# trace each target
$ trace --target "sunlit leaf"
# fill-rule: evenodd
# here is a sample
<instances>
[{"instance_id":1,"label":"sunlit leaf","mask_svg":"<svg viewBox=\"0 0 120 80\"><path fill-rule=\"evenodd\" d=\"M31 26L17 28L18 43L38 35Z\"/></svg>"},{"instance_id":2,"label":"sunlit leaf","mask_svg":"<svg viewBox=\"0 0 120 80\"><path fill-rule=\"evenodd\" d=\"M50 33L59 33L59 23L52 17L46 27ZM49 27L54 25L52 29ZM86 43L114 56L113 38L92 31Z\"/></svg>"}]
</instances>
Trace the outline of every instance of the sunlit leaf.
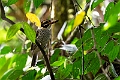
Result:
<instances>
[{"instance_id":1,"label":"sunlit leaf","mask_svg":"<svg viewBox=\"0 0 120 80\"><path fill-rule=\"evenodd\" d=\"M97 6L102 2L105 0L93 0L91 7L91 10L95 8Z\"/></svg>"},{"instance_id":2,"label":"sunlit leaf","mask_svg":"<svg viewBox=\"0 0 120 80\"><path fill-rule=\"evenodd\" d=\"M30 20L33 24L34 22L37 27L41 27L41 23L39 19L35 14L31 13L28 12L26 15L29 20Z\"/></svg>"},{"instance_id":3,"label":"sunlit leaf","mask_svg":"<svg viewBox=\"0 0 120 80\"><path fill-rule=\"evenodd\" d=\"M74 19L73 19L69 21L68 22L67 26L64 32L64 35L65 37L68 36L68 33L69 35L72 30L74 22Z\"/></svg>"},{"instance_id":4,"label":"sunlit leaf","mask_svg":"<svg viewBox=\"0 0 120 80\"><path fill-rule=\"evenodd\" d=\"M116 24L118 19L118 15L116 14L114 14L110 16L108 20L103 27L103 31L105 31L112 27Z\"/></svg>"},{"instance_id":5,"label":"sunlit leaf","mask_svg":"<svg viewBox=\"0 0 120 80\"><path fill-rule=\"evenodd\" d=\"M9 6L17 2L19 0L8 0L7 5L8 6Z\"/></svg>"},{"instance_id":6,"label":"sunlit leaf","mask_svg":"<svg viewBox=\"0 0 120 80\"><path fill-rule=\"evenodd\" d=\"M37 8L45 1L43 0L33 0L33 2L36 8Z\"/></svg>"},{"instance_id":7,"label":"sunlit leaf","mask_svg":"<svg viewBox=\"0 0 120 80\"><path fill-rule=\"evenodd\" d=\"M83 10L79 11L78 11L75 18L74 23L72 30L76 28L75 27L79 26L83 21L84 18L86 13L84 12L86 11L81 11Z\"/></svg>"},{"instance_id":8,"label":"sunlit leaf","mask_svg":"<svg viewBox=\"0 0 120 80\"><path fill-rule=\"evenodd\" d=\"M1 78L1 80L7 80L8 76L14 71L14 69L10 69L4 73Z\"/></svg>"},{"instance_id":9,"label":"sunlit leaf","mask_svg":"<svg viewBox=\"0 0 120 80\"><path fill-rule=\"evenodd\" d=\"M75 44L79 39L75 37L72 41L71 44Z\"/></svg>"},{"instance_id":10,"label":"sunlit leaf","mask_svg":"<svg viewBox=\"0 0 120 80\"><path fill-rule=\"evenodd\" d=\"M3 30L5 29L0 29L0 35L1 33L0 38L0 44L1 44L6 41L6 37L7 31Z\"/></svg>"},{"instance_id":11,"label":"sunlit leaf","mask_svg":"<svg viewBox=\"0 0 120 80\"><path fill-rule=\"evenodd\" d=\"M24 7L23 5L25 13L29 12L30 6L31 1L25 0L24 3Z\"/></svg>"},{"instance_id":12,"label":"sunlit leaf","mask_svg":"<svg viewBox=\"0 0 120 80\"><path fill-rule=\"evenodd\" d=\"M29 24L24 22L23 25L24 31L28 39L32 41L34 43L35 43L36 35L35 31L34 30Z\"/></svg>"},{"instance_id":13,"label":"sunlit leaf","mask_svg":"<svg viewBox=\"0 0 120 80\"><path fill-rule=\"evenodd\" d=\"M118 18L120 10L119 6L120 8L120 2L116 3L114 7L113 4L111 3L112 6L109 8L113 8L107 13L111 14L105 17L108 17L107 21L104 26L103 29L105 31L114 26L115 25L116 25Z\"/></svg>"},{"instance_id":14,"label":"sunlit leaf","mask_svg":"<svg viewBox=\"0 0 120 80\"><path fill-rule=\"evenodd\" d=\"M64 62L66 60L62 59L64 60L55 61L55 62L50 65L52 66L61 66Z\"/></svg>"},{"instance_id":15,"label":"sunlit leaf","mask_svg":"<svg viewBox=\"0 0 120 80\"><path fill-rule=\"evenodd\" d=\"M6 40L7 38L7 40L12 38L16 33L17 33L18 29L19 31L22 25L21 23L17 23L13 25L9 28L9 29L7 33Z\"/></svg>"},{"instance_id":16,"label":"sunlit leaf","mask_svg":"<svg viewBox=\"0 0 120 80\"><path fill-rule=\"evenodd\" d=\"M3 59L1 60L0 61L1 65L0 68L1 66L0 73L0 77L2 77L4 73L5 74L7 72L8 68L8 66L11 60L9 59L11 58L7 58L6 57L5 55L4 59L2 56ZM5 60L4 61L5 58L7 59ZM4 80L5 80L5 79L4 78Z\"/></svg>"},{"instance_id":17,"label":"sunlit leaf","mask_svg":"<svg viewBox=\"0 0 120 80\"><path fill-rule=\"evenodd\" d=\"M109 3L105 11L104 20L107 21L107 20L111 14L112 10L112 7L114 7L114 3L112 2L110 3Z\"/></svg>"},{"instance_id":18,"label":"sunlit leaf","mask_svg":"<svg viewBox=\"0 0 120 80\"><path fill-rule=\"evenodd\" d=\"M5 65L6 61L6 60L5 56L0 56L0 69Z\"/></svg>"},{"instance_id":19,"label":"sunlit leaf","mask_svg":"<svg viewBox=\"0 0 120 80\"><path fill-rule=\"evenodd\" d=\"M9 69L11 70L6 71L2 77L1 80L15 80L19 78L19 76L24 72L21 70Z\"/></svg>"},{"instance_id":20,"label":"sunlit leaf","mask_svg":"<svg viewBox=\"0 0 120 80\"><path fill-rule=\"evenodd\" d=\"M120 76L118 76L118 77L113 80L120 80Z\"/></svg>"}]
</instances>

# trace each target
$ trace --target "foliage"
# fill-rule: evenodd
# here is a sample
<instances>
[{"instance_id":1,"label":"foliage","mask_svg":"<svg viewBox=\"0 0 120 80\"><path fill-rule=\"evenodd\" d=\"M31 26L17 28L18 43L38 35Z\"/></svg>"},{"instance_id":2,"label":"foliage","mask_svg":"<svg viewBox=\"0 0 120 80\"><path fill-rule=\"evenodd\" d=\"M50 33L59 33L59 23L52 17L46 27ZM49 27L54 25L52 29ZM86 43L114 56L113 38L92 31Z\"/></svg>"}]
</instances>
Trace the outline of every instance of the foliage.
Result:
<instances>
[{"instance_id":1,"label":"foliage","mask_svg":"<svg viewBox=\"0 0 120 80\"><path fill-rule=\"evenodd\" d=\"M105 23L99 23L99 26L95 27L97 26L92 25L92 20L93 19L89 20L85 17L88 13L83 13L83 15L76 16L77 18L69 20L63 33L63 36L68 38L68 37L71 33L73 31L73 27L78 28L77 26L86 23L82 23L83 19L84 19L90 23L91 24L88 24L83 33L82 38L78 38L74 37L70 44L74 45L78 48L74 51L75 46L68 46L66 52L63 52L62 48L57 48L53 49L53 53L50 57L50 64L53 70L56 79L60 80L71 79L80 79L82 74L82 52L84 55L84 73L85 77L89 80L89 77L86 77L86 75L92 75L94 80L107 80L107 79L106 75L102 72L100 72L101 68L101 65L106 68L110 68L108 70L109 75L111 79L119 80L120 76L119 71L118 73L114 65L114 61L120 60L120 25L119 21L120 15L120 0L116 3L110 2L106 8L105 10L104 19ZM27 80L39 80L43 78L45 76L49 75L49 71L47 69L46 71L46 66L41 58L36 67L30 67L31 59L30 48L31 42L35 43L36 34L33 28L29 24L24 21L25 22L19 22L15 24L11 25L7 32L3 31L6 36L7 41L4 40L0 40L1 41L2 41L0 47L0 79L3 80L14 80L18 79L23 80L29 79ZM24 30L25 36L29 39L24 42L23 40L22 44L19 39L16 39L15 35L19 34L23 36L23 33L19 32L19 31L22 27ZM91 15L94 8L95 8L102 3L103 3L103 0L94 0L91 5ZM37 8L45 1L43 0L33 0L33 2L35 6L35 8ZM8 1L5 6L9 6L16 3L19 0L8 0ZM31 13L28 17L33 19L33 23L35 22L36 24L36 17L31 16ZM27 7L28 3L26 1L26 7L23 8L27 9L31 6ZM68 55L67 56L67 57L62 55L61 57L62 52ZM98 52L101 58L100 60L99 60L97 52ZM39 26L43 23L39 23L39 19L38 21L37 19ZM79 18L80 18L82 17L82 21L81 19L79 23ZM86 0L86 2L90 2L90 0ZM89 29L89 25L93 27ZM84 47L84 52L82 47L82 46ZM69 52L69 51L73 49L73 51ZM25 46L22 45L23 42ZM17 42L15 44L14 40L15 41ZM4 41L5 42L7 43L5 45ZM35 16L35 14L32 14L33 15ZM63 17L65 16L60 16ZM95 41L94 39L95 36ZM100 62L101 59L101 64Z\"/></svg>"}]
</instances>

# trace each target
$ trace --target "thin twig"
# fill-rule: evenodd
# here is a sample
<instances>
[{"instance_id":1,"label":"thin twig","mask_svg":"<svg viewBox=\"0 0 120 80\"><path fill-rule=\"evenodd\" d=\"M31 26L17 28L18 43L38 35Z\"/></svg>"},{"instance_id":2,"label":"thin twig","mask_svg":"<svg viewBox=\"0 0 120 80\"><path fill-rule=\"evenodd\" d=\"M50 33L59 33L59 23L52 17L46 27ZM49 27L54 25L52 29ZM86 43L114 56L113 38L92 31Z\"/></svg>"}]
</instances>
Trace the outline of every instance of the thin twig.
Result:
<instances>
[{"instance_id":1,"label":"thin twig","mask_svg":"<svg viewBox=\"0 0 120 80\"><path fill-rule=\"evenodd\" d=\"M81 38L82 48L82 75L81 80L83 80L84 72L84 49L82 37L82 31L81 26L79 26L80 38Z\"/></svg>"},{"instance_id":2,"label":"thin twig","mask_svg":"<svg viewBox=\"0 0 120 80\"><path fill-rule=\"evenodd\" d=\"M104 69L102 65L102 60L98 51L97 50L97 43L95 37L93 28L91 28L91 32L94 44L94 48L97 54L100 64L100 66L103 72L107 78L109 80L110 80L110 78Z\"/></svg>"},{"instance_id":3,"label":"thin twig","mask_svg":"<svg viewBox=\"0 0 120 80\"><path fill-rule=\"evenodd\" d=\"M40 43L36 41L38 40L35 41L37 46L38 46L42 53L46 63L47 68L50 74L52 80L55 80L52 70L51 66L50 65L49 61L45 52L42 48L40 44L38 44ZM10 23L12 25L13 25L15 24L16 23L6 17L5 15L4 6L3 8L2 4L1 0L0 0L0 4L1 12L1 18L6 21ZM20 30L21 31L24 33L24 31L22 27Z\"/></svg>"},{"instance_id":4,"label":"thin twig","mask_svg":"<svg viewBox=\"0 0 120 80\"><path fill-rule=\"evenodd\" d=\"M84 48L82 38L82 26L84 23L85 18L81 24L80 24L78 28L79 28L80 35L82 46L82 73L81 80L83 80L84 72ZM81 10L82 8L76 0L73 0L74 5L75 3L76 12L80 11L79 10L79 7L80 7ZM89 4L90 3L86 4L86 5L84 10L86 14L87 16L87 12L89 8ZM80 6L78 7L76 6Z\"/></svg>"}]
</instances>

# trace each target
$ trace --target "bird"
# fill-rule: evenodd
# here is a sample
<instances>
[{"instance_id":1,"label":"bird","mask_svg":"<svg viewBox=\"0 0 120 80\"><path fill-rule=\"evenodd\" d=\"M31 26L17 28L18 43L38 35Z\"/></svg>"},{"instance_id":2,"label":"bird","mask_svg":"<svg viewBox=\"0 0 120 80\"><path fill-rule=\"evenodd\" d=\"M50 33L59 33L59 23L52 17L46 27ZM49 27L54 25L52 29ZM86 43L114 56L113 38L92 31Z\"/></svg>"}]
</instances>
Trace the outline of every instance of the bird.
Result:
<instances>
[{"instance_id":1,"label":"bird","mask_svg":"<svg viewBox=\"0 0 120 80\"><path fill-rule=\"evenodd\" d=\"M54 23L58 22L58 20L45 20L41 22L41 28L38 28L36 31L36 38L37 42L41 45L42 49L46 49L46 45L49 41L51 37L51 32L49 28L50 25ZM33 55L32 58L31 68L32 66L36 66L38 56L38 52L40 52L40 50L36 44L34 43L32 43L31 47L31 51Z\"/></svg>"}]
</instances>

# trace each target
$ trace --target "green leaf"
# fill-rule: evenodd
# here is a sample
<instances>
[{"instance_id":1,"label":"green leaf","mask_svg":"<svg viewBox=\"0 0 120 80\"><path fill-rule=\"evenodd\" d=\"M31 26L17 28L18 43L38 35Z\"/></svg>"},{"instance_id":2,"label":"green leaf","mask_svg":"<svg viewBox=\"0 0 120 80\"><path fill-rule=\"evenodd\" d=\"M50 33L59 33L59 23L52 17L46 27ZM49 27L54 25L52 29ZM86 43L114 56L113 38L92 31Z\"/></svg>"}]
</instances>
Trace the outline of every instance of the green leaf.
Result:
<instances>
[{"instance_id":1,"label":"green leaf","mask_svg":"<svg viewBox=\"0 0 120 80\"><path fill-rule=\"evenodd\" d=\"M73 63L72 72L74 78L78 78L76 77L80 75L78 74L82 74L80 72L82 68L81 67L81 63L79 59L78 61L76 61Z\"/></svg>"},{"instance_id":2,"label":"green leaf","mask_svg":"<svg viewBox=\"0 0 120 80\"><path fill-rule=\"evenodd\" d=\"M27 80L25 79L30 80L35 80L35 76L37 72L35 71L37 70L29 70L31 71L27 71L27 72L22 78L22 80Z\"/></svg>"},{"instance_id":3,"label":"green leaf","mask_svg":"<svg viewBox=\"0 0 120 80\"><path fill-rule=\"evenodd\" d=\"M19 55L15 55L17 56L15 60L16 63L15 68L16 69L21 70L25 67L28 55L26 54L17 54Z\"/></svg>"},{"instance_id":4,"label":"green leaf","mask_svg":"<svg viewBox=\"0 0 120 80\"><path fill-rule=\"evenodd\" d=\"M120 23L118 21L114 26L110 27L107 32L110 33L115 33L120 32Z\"/></svg>"},{"instance_id":5,"label":"green leaf","mask_svg":"<svg viewBox=\"0 0 120 80\"><path fill-rule=\"evenodd\" d=\"M8 6L9 6L16 3L18 0L8 0L7 5Z\"/></svg>"},{"instance_id":6,"label":"green leaf","mask_svg":"<svg viewBox=\"0 0 120 80\"><path fill-rule=\"evenodd\" d=\"M94 76L96 74L99 69L100 65L100 63L98 59L98 57L94 58L93 57L92 61L90 61L88 66L87 69L88 72L92 72Z\"/></svg>"},{"instance_id":7,"label":"green leaf","mask_svg":"<svg viewBox=\"0 0 120 80\"><path fill-rule=\"evenodd\" d=\"M95 0L92 2L91 9L91 10L95 8L97 6L102 2L105 0Z\"/></svg>"},{"instance_id":8,"label":"green leaf","mask_svg":"<svg viewBox=\"0 0 120 80\"><path fill-rule=\"evenodd\" d=\"M86 41L84 44L84 50L88 50L92 48L94 45L92 38L91 40Z\"/></svg>"},{"instance_id":9,"label":"green leaf","mask_svg":"<svg viewBox=\"0 0 120 80\"><path fill-rule=\"evenodd\" d=\"M95 80L108 80L105 75L101 73L102 74L98 74L94 79Z\"/></svg>"},{"instance_id":10,"label":"green leaf","mask_svg":"<svg viewBox=\"0 0 120 80\"><path fill-rule=\"evenodd\" d=\"M9 29L7 33L6 40L7 38L7 40L12 38L16 33L17 33L18 29L19 31L22 25L21 23L17 23L13 25L9 28Z\"/></svg>"},{"instance_id":11,"label":"green leaf","mask_svg":"<svg viewBox=\"0 0 120 80\"><path fill-rule=\"evenodd\" d=\"M23 70L15 70L12 72L11 73L8 77L7 80L14 80L19 79L20 75L24 74L23 73Z\"/></svg>"},{"instance_id":12,"label":"green leaf","mask_svg":"<svg viewBox=\"0 0 120 80\"><path fill-rule=\"evenodd\" d=\"M6 60L5 56L0 56L0 69L5 65L6 61Z\"/></svg>"},{"instance_id":13,"label":"green leaf","mask_svg":"<svg viewBox=\"0 0 120 80\"><path fill-rule=\"evenodd\" d=\"M37 8L45 1L43 0L33 0L33 2L36 8Z\"/></svg>"},{"instance_id":14,"label":"green leaf","mask_svg":"<svg viewBox=\"0 0 120 80\"><path fill-rule=\"evenodd\" d=\"M112 50L114 46L114 41L111 41L107 43L103 53L105 53L105 54L110 52Z\"/></svg>"},{"instance_id":15,"label":"green leaf","mask_svg":"<svg viewBox=\"0 0 120 80\"><path fill-rule=\"evenodd\" d=\"M25 0L24 3L24 5L23 5L25 13L29 12L31 2L27 0Z\"/></svg>"},{"instance_id":16,"label":"green leaf","mask_svg":"<svg viewBox=\"0 0 120 80\"><path fill-rule=\"evenodd\" d=\"M2 77L1 80L14 80L18 79L23 72L24 71L20 70L11 69L7 71L6 71Z\"/></svg>"},{"instance_id":17,"label":"green leaf","mask_svg":"<svg viewBox=\"0 0 120 80\"><path fill-rule=\"evenodd\" d=\"M66 67L66 69L63 65L61 66L60 66L56 74L54 75L60 80L64 80L68 75L69 77L69 75L72 70L72 64L68 64Z\"/></svg>"},{"instance_id":18,"label":"green leaf","mask_svg":"<svg viewBox=\"0 0 120 80\"><path fill-rule=\"evenodd\" d=\"M118 1L113 8L112 12L110 13L113 14L119 14L120 10L120 1Z\"/></svg>"},{"instance_id":19,"label":"green leaf","mask_svg":"<svg viewBox=\"0 0 120 80\"><path fill-rule=\"evenodd\" d=\"M112 8L114 7L114 3L112 2L110 2L107 7L105 11L104 20L107 21L112 12Z\"/></svg>"},{"instance_id":20,"label":"green leaf","mask_svg":"<svg viewBox=\"0 0 120 80\"><path fill-rule=\"evenodd\" d=\"M110 15L107 21L107 22L111 24L111 26L115 24L117 22L118 18L118 14L112 14L114 15Z\"/></svg>"},{"instance_id":21,"label":"green leaf","mask_svg":"<svg viewBox=\"0 0 120 80\"><path fill-rule=\"evenodd\" d=\"M111 62L116 58L119 52L119 46L117 45L115 46L114 46L112 50L108 55L109 58Z\"/></svg>"},{"instance_id":22,"label":"green leaf","mask_svg":"<svg viewBox=\"0 0 120 80\"><path fill-rule=\"evenodd\" d=\"M116 25L118 21L118 17L120 10L119 6L120 8L120 1L113 7L112 8L110 11L110 13L109 18L108 18L106 23L103 28L103 31L105 31L112 27Z\"/></svg>"},{"instance_id":23,"label":"green leaf","mask_svg":"<svg viewBox=\"0 0 120 80\"><path fill-rule=\"evenodd\" d=\"M113 80L120 80L120 76L118 76L118 77Z\"/></svg>"},{"instance_id":24,"label":"green leaf","mask_svg":"<svg viewBox=\"0 0 120 80\"><path fill-rule=\"evenodd\" d=\"M60 53L60 49L55 49L54 53L50 58L50 62L52 63L58 60L59 55Z\"/></svg>"},{"instance_id":25,"label":"green leaf","mask_svg":"<svg viewBox=\"0 0 120 80\"><path fill-rule=\"evenodd\" d=\"M74 23L74 19L73 19L69 21L66 28L64 32L64 35L65 37L69 35L70 33L71 32L72 32L73 25Z\"/></svg>"},{"instance_id":26,"label":"green leaf","mask_svg":"<svg viewBox=\"0 0 120 80\"><path fill-rule=\"evenodd\" d=\"M9 76L14 70L15 69L10 69L4 73L1 78L1 80L7 80L7 79Z\"/></svg>"},{"instance_id":27,"label":"green leaf","mask_svg":"<svg viewBox=\"0 0 120 80\"><path fill-rule=\"evenodd\" d=\"M89 3L90 1L91 0L86 0L86 3Z\"/></svg>"},{"instance_id":28,"label":"green leaf","mask_svg":"<svg viewBox=\"0 0 120 80\"><path fill-rule=\"evenodd\" d=\"M11 62L9 63L9 67L8 68L14 67L16 69L21 70L25 67L28 55L26 54L16 54L11 58ZM13 65L14 65L14 66L13 67Z\"/></svg>"},{"instance_id":29,"label":"green leaf","mask_svg":"<svg viewBox=\"0 0 120 80\"><path fill-rule=\"evenodd\" d=\"M4 60L3 58L0 62L1 66L0 73L0 78L4 75L2 74L6 74L4 73L8 70L8 66L11 60L10 59L9 57L8 59ZM3 61L5 62L2 62ZM4 78L4 80L5 80L5 79Z\"/></svg>"},{"instance_id":30,"label":"green leaf","mask_svg":"<svg viewBox=\"0 0 120 80\"><path fill-rule=\"evenodd\" d=\"M91 33L90 29L89 29L84 32L86 33L84 33L82 38L84 42L88 40L88 39L92 37L91 34Z\"/></svg>"},{"instance_id":31,"label":"green leaf","mask_svg":"<svg viewBox=\"0 0 120 80\"><path fill-rule=\"evenodd\" d=\"M72 70L72 64L67 65L66 67L61 74L62 74L62 79L64 79L69 75Z\"/></svg>"},{"instance_id":32,"label":"green leaf","mask_svg":"<svg viewBox=\"0 0 120 80\"><path fill-rule=\"evenodd\" d=\"M11 47L9 46L4 46L1 50L1 54L6 54L10 52L11 51Z\"/></svg>"},{"instance_id":33,"label":"green leaf","mask_svg":"<svg viewBox=\"0 0 120 80\"><path fill-rule=\"evenodd\" d=\"M55 62L50 65L52 66L61 66L65 61L65 59L61 59L63 60L55 61Z\"/></svg>"},{"instance_id":34,"label":"green leaf","mask_svg":"<svg viewBox=\"0 0 120 80\"><path fill-rule=\"evenodd\" d=\"M25 34L29 40L30 40L34 43L35 43L36 35L35 31L34 30L28 23L24 22L23 21L23 26Z\"/></svg>"},{"instance_id":35,"label":"green leaf","mask_svg":"<svg viewBox=\"0 0 120 80\"><path fill-rule=\"evenodd\" d=\"M102 47L102 49L107 42L109 38L109 37L106 33L106 35L101 37L97 43L98 43L98 45Z\"/></svg>"},{"instance_id":36,"label":"green leaf","mask_svg":"<svg viewBox=\"0 0 120 80\"><path fill-rule=\"evenodd\" d=\"M73 56L74 58L78 58L82 56L82 53L80 48Z\"/></svg>"}]
</instances>

